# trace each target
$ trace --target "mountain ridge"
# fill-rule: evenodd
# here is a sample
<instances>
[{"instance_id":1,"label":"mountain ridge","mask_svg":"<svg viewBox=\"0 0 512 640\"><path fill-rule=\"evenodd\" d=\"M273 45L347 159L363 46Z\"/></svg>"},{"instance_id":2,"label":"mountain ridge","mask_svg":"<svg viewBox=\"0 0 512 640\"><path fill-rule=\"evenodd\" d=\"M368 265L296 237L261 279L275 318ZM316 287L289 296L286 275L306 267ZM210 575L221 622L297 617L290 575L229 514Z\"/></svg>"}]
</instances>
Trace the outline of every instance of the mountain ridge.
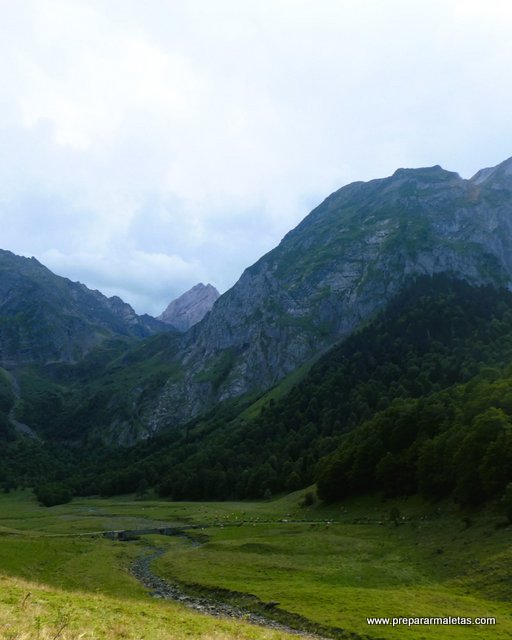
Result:
<instances>
[{"instance_id":1,"label":"mountain ridge","mask_svg":"<svg viewBox=\"0 0 512 640\"><path fill-rule=\"evenodd\" d=\"M43 364L50 362L76 362L105 339L116 336L139 339L170 328L148 315L138 316L132 307L116 296L108 298L98 291L88 289L85 285L54 274L34 257L26 258L5 250L0 250L0 365L8 367L34 363Z\"/></svg>"},{"instance_id":2,"label":"mountain ridge","mask_svg":"<svg viewBox=\"0 0 512 640\"><path fill-rule=\"evenodd\" d=\"M366 182L354 182L332 193L282 239L277 246L244 271L237 283L217 300L210 313L184 333L161 337L123 353L115 348L116 362L99 359L105 379L98 389L98 369L93 358L84 370L93 384L87 388L84 406L102 407L96 435L108 432L108 442L127 442L185 424L224 402L248 402L279 383L283 378L315 358L375 316L397 294L417 276L446 273L472 284L512 288L512 159L493 168L483 169L468 180L438 166L416 169L399 169L391 176ZM98 342L85 345L79 356L109 336L126 336L143 330L136 315L134 328L125 326L133 310L116 298L108 299L75 283L72 287L63 279L51 281L74 292L75 297L85 293L104 312L117 313L116 320L123 328L119 334L102 325ZM67 354L58 353L57 361L73 362Z\"/></svg>"},{"instance_id":3,"label":"mountain ridge","mask_svg":"<svg viewBox=\"0 0 512 640\"><path fill-rule=\"evenodd\" d=\"M399 169L390 177L349 184L330 195L283 238L279 245L245 270L238 282L217 301L211 313L187 334L178 357L183 373L179 380L170 379L163 388L157 406L143 418L155 431L164 426L179 425L219 402L270 388L291 371L354 330L359 324L372 316L413 276L451 273L476 285L489 284L510 288L512 281L512 180L510 159L470 181L438 166L416 169Z\"/></svg>"}]
</instances>

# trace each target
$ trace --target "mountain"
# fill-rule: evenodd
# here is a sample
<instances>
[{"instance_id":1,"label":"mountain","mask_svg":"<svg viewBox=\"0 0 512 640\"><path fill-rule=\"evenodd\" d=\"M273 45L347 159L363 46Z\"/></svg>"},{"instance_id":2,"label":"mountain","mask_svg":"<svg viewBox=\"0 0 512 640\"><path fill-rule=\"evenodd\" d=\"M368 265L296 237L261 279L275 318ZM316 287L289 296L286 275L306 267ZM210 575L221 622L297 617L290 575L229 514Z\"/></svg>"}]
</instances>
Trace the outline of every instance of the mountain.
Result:
<instances>
[{"instance_id":1,"label":"mountain","mask_svg":"<svg viewBox=\"0 0 512 640\"><path fill-rule=\"evenodd\" d=\"M468 506L498 499L512 486L512 370L508 369L512 356L512 159L465 180L439 167L398 170L389 178L351 184L332 194L281 241L280 245L246 270L233 288L218 299L209 313L186 332L159 333L143 340L105 339L76 363L61 361L22 370L17 390L8 376L0 377L0 438L5 444L5 460L0 467L0 482L55 482L66 489L66 495L121 494L149 486L176 499L260 497L317 483L324 500L382 489L387 495L422 492L428 497L451 496ZM44 273L50 284L43 301L28 288L17 305L51 302L54 321L59 328L66 318L68 280L64 284L38 263L26 262L16 268L37 268L37 292ZM40 438L24 438L14 432L12 419L30 427ZM98 312L91 315L91 326L97 326ZM32 326L24 315L21 327ZM11 325L19 317L11 312Z\"/></svg>"},{"instance_id":2,"label":"mountain","mask_svg":"<svg viewBox=\"0 0 512 640\"><path fill-rule=\"evenodd\" d=\"M170 303L165 310L157 319L171 325L180 331L186 331L203 319L205 315L209 312L220 295L216 288L210 284L199 283Z\"/></svg>"},{"instance_id":3,"label":"mountain","mask_svg":"<svg viewBox=\"0 0 512 640\"><path fill-rule=\"evenodd\" d=\"M328 348L371 318L416 276L449 273L475 285L489 284L510 288L512 280L512 158L495 167L480 171L469 181L439 166L417 169L398 169L391 177L351 184L335 192L314 210L270 252L245 271L235 286L219 298L211 312L185 335L175 357L176 370L160 391L156 403L141 413L141 419L151 431L182 424L224 401L257 395L277 384L281 379Z\"/></svg>"},{"instance_id":4,"label":"mountain","mask_svg":"<svg viewBox=\"0 0 512 640\"><path fill-rule=\"evenodd\" d=\"M108 338L116 337L133 338L142 338L170 329L167 325L147 315L138 316L131 307L116 296L108 298L99 292L88 289L85 285L54 274L35 259L18 256L8 251L0 250L0 366L9 367L33 363L42 364L50 362L73 362L81 359L96 346Z\"/></svg>"},{"instance_id":5,"label":"mountain","mask_svg":"<svg viewBox=\"0 0 512 640\"><path fill-rule=\"evenodd\" d=\"M469 181L438 166L420 169L400 169L388 178L353 183L332 194L283 239L278 246L246 270L233 288L218 298L210 312L185 333L162 334L124 350L122 345L95 353L71 370L58 370L57 386L74 383L71 398L60 388L53 388L67 412L44 410L45 424L37 417L36 400L41 408L48 395L31 382L22 386L23 410L20 421L66 438L65 429L71 430L76 441L82 434L113 444L129 443L185 424L221 405L245 406L371 320L416 277L446 273L476 286L487 284L510 289L512 280L512 159L493 168L482 170ZM30 326L32 340L27 361L76 360L68 343L77 344L78 356L106 337L141 332L145 322L122 306L133 323L127 327L116 315L120 333L97 321L112 305L112 299L60 278L52 283L47 295L35 294L28 287L16 304L33 309L32 316L22 318L21 326ZM85 323L83 313L69 314L69 299L58 292L74 290L95 298L96 310ZM20 259L47 278L57 278L38 263ZM71 325L75 342L61 328ZM14 357L23 359L23 351L10 349ZM5 331L16 324L11 320L0 327ZM52 301L51 313L40 313ZM26 340L27 331L17 333ZM9 318L17 317L13 309Z\"/></svg>"},{"instance_id":6,"label":"mountain","mask_svg":"<svg viewBox=\"0 0 512 640\"><path fill-rule=\"evenodd\" d=\"M433 277L421 276L400 292L376 317L321 356L306 373L292 375L242 412L221 406L182 429L169 430L134 446L97 456L101 448L96 446L83 459L98 461L88 469L74 469L63 477L76 492L110 495L137 491L140 482L152 485L160 495L180 499L230 499L257 498L318 483L319 494L328 501L367 491L384 491L387 496L421 492L428 498L455 495L464 505L499 498L512 478L512 292L488 286L480 288L442 274Z\"/></svg>"}]
</instances>

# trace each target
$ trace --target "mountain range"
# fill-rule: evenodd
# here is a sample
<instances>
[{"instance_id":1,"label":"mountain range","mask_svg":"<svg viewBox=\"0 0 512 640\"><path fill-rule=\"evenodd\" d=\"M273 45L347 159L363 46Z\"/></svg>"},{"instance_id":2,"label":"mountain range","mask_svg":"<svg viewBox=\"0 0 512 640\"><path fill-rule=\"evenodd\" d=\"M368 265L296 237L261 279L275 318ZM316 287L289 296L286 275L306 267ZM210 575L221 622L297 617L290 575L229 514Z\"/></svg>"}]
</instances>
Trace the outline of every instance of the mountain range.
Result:
<instances>
[{"instance_id":1,"label":"mountain range","mask_svg":"<svg viewBox=\"0 0 512 640\"><path fill-rule=\"evenodd\" d=\"M314 481L317 461L336 450L344 433L354 429L397 399L436 392L479 375L479 365L505 367L508 347L509 292L512 288L512 158L493 168L484 169L468 180L437 166L419 169L398 169L391 177L350 184L330 195L271 251L244 271L238 282L220 298L212 286L199 285L170 305L159 319L136 315L129 305L54 275L36 261L0 252L0 363L17 380L18 390L10 390L5 378L4 425L11 415L50 442L85 448L94 460L128 446L131 452L109 461L103 471L105 491L132 490L138 478L160 486L163 495L196 496L257 495L264 485L273 491ZM324 371L334 348L341 362L362 362L354 369L329 369L320 383L308 383ZM251 432L254 452L258 447L277 462L272 466L254 454L248 458L244 442ZM318 390L331 378L342 381L328 393L325 407ZM217 467L217 475L201 480L203 469ZM305 384L303 397L292 396L297 383ZM402 333L410 330L409 341L398 348ZM445 317L449 332L438 326L438 317ZM487 300L488 317L480 307L479 298ZM495 332L488 336L485 322L494 323ZM86 491L82 480L76 481L74 491ZM152 465L138 466L138 459L154 460ZM115 480L107 469L120 468ZM477 353L475 346L483 340L486 346ZM410 386L407 377L424 381ZM366 331L365 345L356 336ZM244 461L238 468L230 458ZM286 403L295 408L289 416ZM343 394L352 388L350 400Z\"/></svg>"}]
</instances>

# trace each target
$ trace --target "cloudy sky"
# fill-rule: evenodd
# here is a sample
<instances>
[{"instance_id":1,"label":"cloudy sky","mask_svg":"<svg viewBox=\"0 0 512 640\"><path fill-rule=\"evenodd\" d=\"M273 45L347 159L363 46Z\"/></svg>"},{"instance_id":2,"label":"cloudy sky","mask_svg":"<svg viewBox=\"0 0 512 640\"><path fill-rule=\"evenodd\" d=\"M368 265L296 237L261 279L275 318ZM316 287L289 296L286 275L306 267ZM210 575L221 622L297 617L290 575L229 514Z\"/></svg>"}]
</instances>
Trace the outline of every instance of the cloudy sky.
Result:
<instances>
[{"instance_id":1,"label":"cloudy sky","mask_svg":"<svg viewBox=\"0 0 512 640\"><path fill-rule=\"evenodd\" d=\"M440 164L467 177L512 155L512 37L512 4L507 0L144 0L0 0L0 248L37 258L55 272L129 301L139 313L159 314L169 301L199 281L214 283L222 292L232 285L244 269L272 247L329 193L349 182L390 175L396 168Z\"/></svg>"}]
</instances>

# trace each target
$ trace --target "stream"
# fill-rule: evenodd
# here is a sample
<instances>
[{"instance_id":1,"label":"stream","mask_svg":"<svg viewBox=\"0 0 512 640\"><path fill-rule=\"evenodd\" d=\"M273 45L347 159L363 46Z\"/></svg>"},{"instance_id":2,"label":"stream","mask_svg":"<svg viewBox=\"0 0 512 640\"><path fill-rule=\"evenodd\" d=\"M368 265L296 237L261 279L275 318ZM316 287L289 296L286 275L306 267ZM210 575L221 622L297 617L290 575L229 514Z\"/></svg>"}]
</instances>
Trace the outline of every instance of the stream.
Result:
<instances>
[{"instance_id":1,"label":"stream","mask_svg":"<svg viewBox=\"0 0 512 640\"><path fill-rule=\"evenodd\" d=\"M259 614L254 613L241 607L201 597L188 595L177 585L169 582L155 575L151 569L151 562L166 552L164 548L152 549L153 552L140 558L132 565L131 572L135 578L151 591L152 597L178 602L199 612L217 617L236 619L268 628L273 630L277 630L292 634L324 640L326 637L296 629ZM269 608L275 605L269 603Z\"/></svg>"}]
</instances>

